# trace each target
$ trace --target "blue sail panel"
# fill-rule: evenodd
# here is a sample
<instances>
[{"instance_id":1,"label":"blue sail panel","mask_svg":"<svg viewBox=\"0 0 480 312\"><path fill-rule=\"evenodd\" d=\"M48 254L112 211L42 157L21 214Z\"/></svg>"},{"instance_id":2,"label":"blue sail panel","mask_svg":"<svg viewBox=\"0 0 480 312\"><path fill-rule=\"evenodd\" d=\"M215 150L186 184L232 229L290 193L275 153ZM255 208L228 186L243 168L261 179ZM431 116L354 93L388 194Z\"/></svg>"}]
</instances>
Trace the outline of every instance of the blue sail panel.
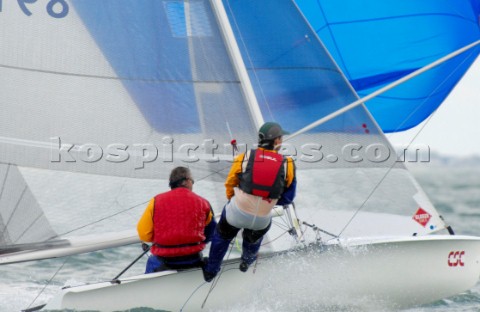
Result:
<instances>
[{"instance_id":1,"label":"blue sail panel","mask_svg":"<svg viewBox=\"0 0 480 312\"><path fill-rule=\"evenodd\" d=\"M356 95L344 77L301 14L293 1L245 1L225 0L224 4L240 49L262 113L265 120L275 120L291 131L299 130L308 124L343 107L356 99ZM345 123L341 118L336 121L315 129L315 131L344 131ZM272 12L266 15L260 12Z\"/></svg>"},{"instance_id":2,"label":"blue sail panel","mask_svg":"<svg viewBox=\"0 0 480 312\"><path fill-rule=\"evenodd\" d=\"M188 8L183 1L173 1L101 0L93 6L90 1L80 0L72 0L76 11L117 75L148 122L156 131L171 133L189 133L202 132L198 100L199 95L197 85L202 84L223 84L227 85L238 84L215 19L208 3L202 0L190 1Z\"/></svg>"},{"instance_id":3,"label":"blue sail panel","mask_svg":"<svg viewBox=\"0 0 480 312\"><path fill-rule=\"evenodd\" d=\"M364 96L468 44L480 39L480 0L427 0L423 1L407 0L402 1L384 0L368 0L364 1L346 0L333 1L317 0L296 0L297 4L350 82L360 96ZM400 87L366 103L373 116L385 132L392 132L406 130L420 123L438 107L458 82L480 52L480 47L457 57L430 74L424 74Z\"/></svg>"}]
</instances>

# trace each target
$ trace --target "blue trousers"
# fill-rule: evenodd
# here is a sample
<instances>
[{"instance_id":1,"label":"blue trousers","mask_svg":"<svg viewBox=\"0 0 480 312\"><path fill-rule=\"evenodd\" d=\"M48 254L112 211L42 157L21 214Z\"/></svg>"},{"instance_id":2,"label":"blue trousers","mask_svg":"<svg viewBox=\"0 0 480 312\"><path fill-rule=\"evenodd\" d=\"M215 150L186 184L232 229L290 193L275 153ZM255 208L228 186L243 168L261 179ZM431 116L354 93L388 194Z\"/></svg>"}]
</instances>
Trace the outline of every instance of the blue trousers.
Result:
<instances>
[{"instance_id":1,"label":"blue trousers","mask_svg":"<svg viewBox=\"0 0 480 312\"><path fill-rule=\"evenodd\" d=\"M240 229L229 224L226 219L225 208L224 208L219 222L216 227L212 238L209 256L207 263L204 269L208 272L217 274L220 270L221 264L232 240L237 234ZM242 254L241 259L249 265L255 261L263 239L263 236L270 230L271 222L265 229L257 230L244 229L242 235L243 239L242 248Z\"/></svg>"},{"instance_id":2,"label":"blue trousers","mask_svg":"<svg viewBox=\"0 0 480 312\"><path fill-rule=\"evenodd\" d=\"M171 257L167 258L154 255L153 254L149 256L147 261L145 274L157 272L167 270L179 270L186 269L203 266L204 263L202 253L191 255L187 256L175 257Z\"/></svg>"}]
</instances>

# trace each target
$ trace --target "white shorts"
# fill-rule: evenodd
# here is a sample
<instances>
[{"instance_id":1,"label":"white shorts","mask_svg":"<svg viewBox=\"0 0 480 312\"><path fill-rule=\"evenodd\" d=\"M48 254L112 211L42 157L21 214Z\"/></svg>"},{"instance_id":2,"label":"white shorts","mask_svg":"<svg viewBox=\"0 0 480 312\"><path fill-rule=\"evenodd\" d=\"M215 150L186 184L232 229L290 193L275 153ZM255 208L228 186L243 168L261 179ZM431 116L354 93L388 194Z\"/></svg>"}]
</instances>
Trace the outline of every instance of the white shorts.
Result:
<instances>
[{"instance_id":1,"label":"white shorts","mask_svg":"<svg viewBox=\"0 0 480 312\"><path fill-rule=\"evenodd\" d=\"M244 211L237 207L235 203L235 196L231 198L230 203L227 203L225 207L226 211L226 218L228 223L233 226L239 228L244 228L252 230L261 230L266 228L270 224L271 220L270 215L264 216L258 216L250 214Z\"/></svg>"}]
</instances>

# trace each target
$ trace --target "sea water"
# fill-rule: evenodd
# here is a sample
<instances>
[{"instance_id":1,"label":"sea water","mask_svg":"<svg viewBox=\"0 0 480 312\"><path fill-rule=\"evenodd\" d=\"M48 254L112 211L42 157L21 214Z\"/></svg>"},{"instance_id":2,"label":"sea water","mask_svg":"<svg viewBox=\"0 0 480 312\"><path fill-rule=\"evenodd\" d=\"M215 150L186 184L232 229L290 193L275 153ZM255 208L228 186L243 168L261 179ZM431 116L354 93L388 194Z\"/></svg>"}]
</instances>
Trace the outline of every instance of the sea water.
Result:
<instances>
[{"instance_id":1,"label":"sea water","mask_svg":"<svg viewBox=\"0 0 480 312\"><path fill-rule=\"evenodd\" d=\"M46 303L63 285L70 285L81 284L86 281L90 282L110 280L142 253L140 246L136 245L57 259L0 266L0 312L12 312ZM411 171L449 225L459 234L480 236L480 165L463 166L459 165L442 166L422 165L412 166ZM274 311L372 311L372 305L364 305L360 302L354 307L330 306L311 306L305 301L300 300L293 306L285 306L279 305L275 297L271 296L260 300L253 300L249 303L231 307L227 307L220 311L263 311L267 312ZM407 312L480 311L480 282L472 289L464 293L426 305L406 310ZM143 258L128 271L128 275L140 274L144 271L145 259ZM155 311L151 309L138 308L130 311L140 312ZM301 282L308 287L309 281L305 280Z\"/></svg>"}]
</instances>

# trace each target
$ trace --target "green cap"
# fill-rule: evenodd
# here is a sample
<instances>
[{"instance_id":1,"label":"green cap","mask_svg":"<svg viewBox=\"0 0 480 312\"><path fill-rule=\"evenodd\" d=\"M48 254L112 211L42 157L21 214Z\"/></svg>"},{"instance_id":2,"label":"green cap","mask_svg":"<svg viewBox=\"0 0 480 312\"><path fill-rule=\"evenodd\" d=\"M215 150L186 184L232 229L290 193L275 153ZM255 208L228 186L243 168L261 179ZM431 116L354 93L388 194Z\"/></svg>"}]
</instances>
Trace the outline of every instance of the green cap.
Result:
<instances>
[{"instance_id":1,"label":"green cap","mask_svg":"<svg viewBox=\"0 0 480 312\"><path fill-rule=\"evenodd\" d=\"M274 122L266 122L260 127L258 135L260 140L272 140L278 137L289 134L289 132L283 130L279 124Z\"/></svg>"}]
</instances>

